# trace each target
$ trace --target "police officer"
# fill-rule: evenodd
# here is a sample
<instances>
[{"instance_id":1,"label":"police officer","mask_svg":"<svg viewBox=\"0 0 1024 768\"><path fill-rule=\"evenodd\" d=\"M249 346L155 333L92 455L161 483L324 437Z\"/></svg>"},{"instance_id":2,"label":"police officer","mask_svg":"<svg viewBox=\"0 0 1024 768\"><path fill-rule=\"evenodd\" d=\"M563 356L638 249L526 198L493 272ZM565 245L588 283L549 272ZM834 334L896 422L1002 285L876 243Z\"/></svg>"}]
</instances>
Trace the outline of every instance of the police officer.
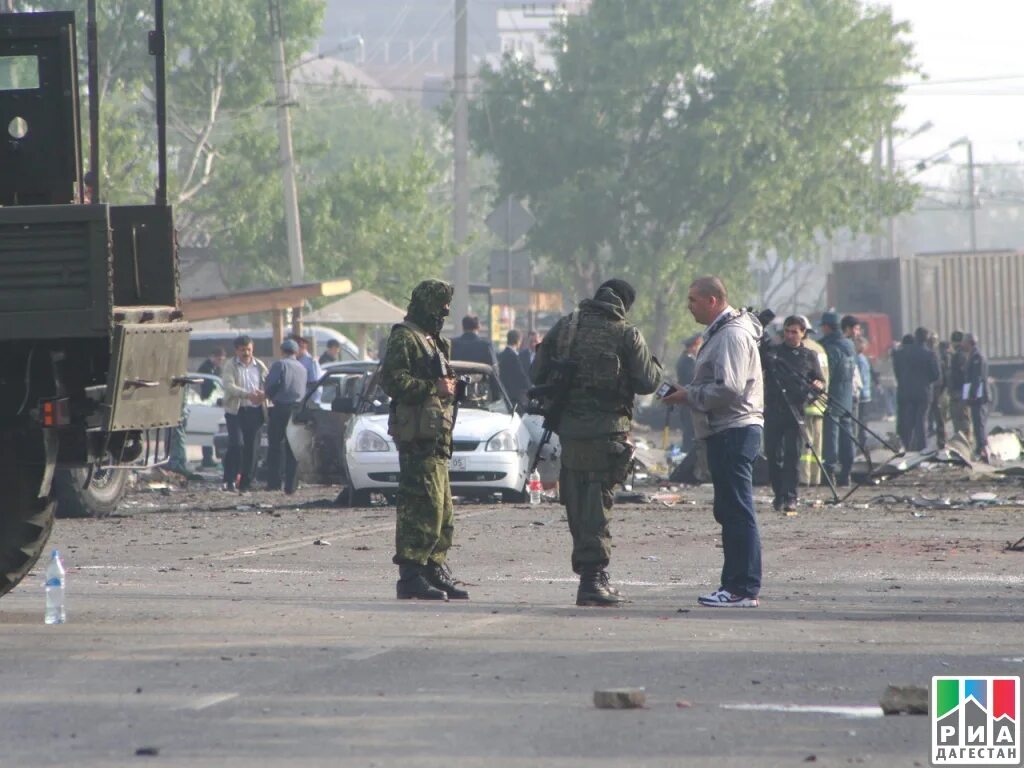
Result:
<instances>
[{"instance_id":1,"label":"police officer","mask_svg":"<svg viewBox=\"0 0 1024 768\"><path fill-rule=\"evenodd\" d=\"M455 382L449 361L450 343L441 333L453 294L452 285L439 280L424 280L414 289L404 321L394 326L388 339L380 376L382 389L392 398L388 429L398 446L400 467L396 522L396 553L392 561L399 566L397 598L431 600L468 599L468 593L455 585L446 566L447 553L452 543L454 528L453 507L448 468L451 455Z\"/></svg>"},{"instance_id":2,"label":"police officer","mask_svg":"<svg viewBox=\"0 0 1024 768\"><path fill-rule=\"evenodd\" d=\"M610 560L610 535L607 518L613 502L612 488L626 479L634 450L628 441L635 395L655 392L662 374L661 364L652 356L640 331L626 321L626 315L635 300L635 289L623 280L613 279L602 284L593 299L583 300L571 315L560 319L539 345L530 376L538 387L551 382L555 374L554 360L576 363L558 428L561 447L560 497L565 506L573 541L572 568L580 577L576 604L582 606L609 606L625 600L609 583L606 569Z\"/></svg>"},{"instance_id":3,"label":"police officer","mask_svg":"<svg viewBox=\"0 0 1024 768\"><path fill-rule=\"evenodd\" d=\"M806 328L804 318L790 315L783 323L783 344L771 346L765 353L765 421L764 442L770 479L774 494L773 507L776 511L797 509L798 461L804 441L801 426L796 415L802 415L809 388L823 389L825 380L816 352L802 346Z\"/></svg>"}]
</instances>

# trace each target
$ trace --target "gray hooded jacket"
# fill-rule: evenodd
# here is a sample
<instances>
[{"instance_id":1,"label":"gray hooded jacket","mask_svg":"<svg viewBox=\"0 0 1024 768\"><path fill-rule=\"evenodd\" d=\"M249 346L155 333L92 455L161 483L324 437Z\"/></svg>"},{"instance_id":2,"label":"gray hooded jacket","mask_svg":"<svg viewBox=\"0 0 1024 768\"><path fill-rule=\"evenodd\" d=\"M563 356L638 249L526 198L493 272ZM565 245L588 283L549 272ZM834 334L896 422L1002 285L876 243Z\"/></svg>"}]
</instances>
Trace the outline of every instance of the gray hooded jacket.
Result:
<instances>
[{"instance_id":1,"label":"gray hooded jacket","mask_svg":"<svg viewBox=\"0 0 1024 768\"><path fill-rule=\"evenodd\" d=\"M698 438L706 438L727 429L752 425L763 426L763 381L758 346L762 331L761 326L753 315L730 308L705 331L705 341L697 356L695 373L692 383L685 387L693 413L695 433Z\"/></svg>"}]
</instances>

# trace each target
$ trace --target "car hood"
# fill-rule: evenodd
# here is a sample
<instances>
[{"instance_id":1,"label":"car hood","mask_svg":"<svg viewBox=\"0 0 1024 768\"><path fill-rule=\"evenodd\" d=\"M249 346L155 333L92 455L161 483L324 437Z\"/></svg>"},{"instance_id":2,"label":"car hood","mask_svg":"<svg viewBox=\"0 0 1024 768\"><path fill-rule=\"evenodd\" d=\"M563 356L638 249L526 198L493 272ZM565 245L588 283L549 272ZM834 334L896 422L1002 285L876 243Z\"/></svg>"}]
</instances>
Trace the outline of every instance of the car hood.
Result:
<instances>
[{"instance_id":1,"label":"car hood","mask_svg":"<svg viewBox=\"0 0 1024 768\"><path fill-rule=\"evenodd\" d=\"M459 411L453 435L453 440L466 441L474 440L479 442L489 439L502 430L517 432L520 420L517 415L502 414L473 409L463 409ZM375 415L365 414L357 417L354 421L352 434L369 427L382 436L387 436L388 414Z\"/></svg>"}]
</instances>

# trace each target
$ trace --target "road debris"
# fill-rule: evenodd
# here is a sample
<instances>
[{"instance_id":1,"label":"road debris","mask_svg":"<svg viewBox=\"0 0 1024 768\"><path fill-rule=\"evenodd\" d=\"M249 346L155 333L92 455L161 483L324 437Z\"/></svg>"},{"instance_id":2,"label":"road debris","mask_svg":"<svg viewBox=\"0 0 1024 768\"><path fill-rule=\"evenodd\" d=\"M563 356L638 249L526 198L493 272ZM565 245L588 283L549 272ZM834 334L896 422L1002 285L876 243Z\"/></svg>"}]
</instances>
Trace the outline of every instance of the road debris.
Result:
<instances>
[{"instance_id":1,"label":"road debris","mask_svg":"<svg viewBox=\"0 0 1024 768\"><path fill-rule=\"evenodd\" d=\"M926 715L928 711L928 688L919 686L897 686L889 684L880 701L880 706L886 715L908 714L913 715Z\"/></svg>"},{"instance_id":2,"label":"road debris","mask_svg":"<svg viewBox=\"0 0 1024 768\"><path fill-rule=\"evenodd\" d=\"M619 688L596 690L593 696L595 707L602 709L627 709L644 708L646 701L645 688L640 688Z\"/></svg>"}]
</instances>

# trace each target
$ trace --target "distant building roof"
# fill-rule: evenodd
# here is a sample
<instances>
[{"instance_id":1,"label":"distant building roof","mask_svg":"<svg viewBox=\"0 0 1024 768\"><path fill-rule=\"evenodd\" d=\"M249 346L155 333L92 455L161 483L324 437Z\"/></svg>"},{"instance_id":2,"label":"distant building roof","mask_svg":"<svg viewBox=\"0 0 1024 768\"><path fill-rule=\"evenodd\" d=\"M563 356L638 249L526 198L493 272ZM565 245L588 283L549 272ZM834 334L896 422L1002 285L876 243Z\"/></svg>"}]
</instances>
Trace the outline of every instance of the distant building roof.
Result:
<instances>
[{"instance_id":1,"label":"distant building roof","mask_svg":"<svg viewBox=\"0 0 1024 768\"><path fill-rule=\"evenodd\" d=\"M390 325L403 321L406 311L367 290L359 290L304 316L305 321L324 323L345 323L375 325Z\"/></svg>"},{"instance_id":2,"label":"distant building roof","mask_svg":"<svg viewBox=\"0 0 1024 768\"><path fill-rule=\"evenodd\" d=\"M326 85L337 82L349 84L364 92L369 101L374 103L394 101L394 96L376 80L355 64L328 56L321 56L305 63L295 69L292 75L292 83L298 88L308 85Z\"/></svg>"}]
</instances>

